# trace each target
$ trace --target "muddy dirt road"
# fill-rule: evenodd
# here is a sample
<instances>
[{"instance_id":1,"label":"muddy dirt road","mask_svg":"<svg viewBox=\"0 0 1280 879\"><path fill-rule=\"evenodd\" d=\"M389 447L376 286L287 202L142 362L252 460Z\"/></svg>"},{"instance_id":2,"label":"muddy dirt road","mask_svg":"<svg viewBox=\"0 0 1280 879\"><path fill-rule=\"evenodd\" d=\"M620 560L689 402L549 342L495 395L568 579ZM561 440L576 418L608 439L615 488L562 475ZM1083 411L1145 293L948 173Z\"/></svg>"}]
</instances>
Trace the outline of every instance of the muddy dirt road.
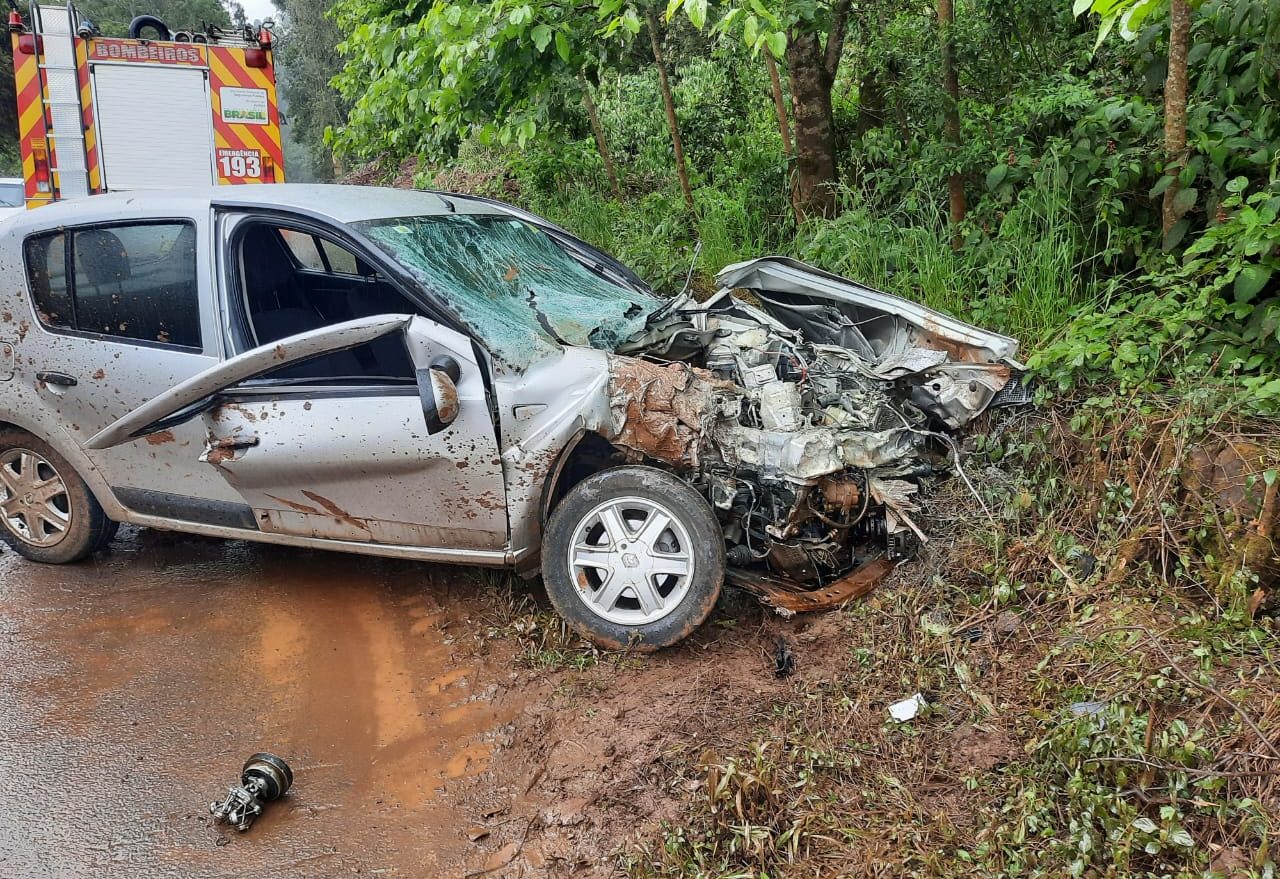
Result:
<instances>
[{"instance_id":1,"label":"muddy dirt road","mask_svg":"<svg viewBox=\"0 0 1280 879\"><path fill-rule=\"evenodd\" d=\"M6 789L0 810L0 877L160 876L459 876L492 867L488 875L610 875L610 856L632 836L676 815L680 791L666 790L658 763L672 749L693 749L709 724L761 716L783 686L768 673L772 620L755 609L701 632L687 646L649 658L608 659L585 670L537 667L510 631L511 603L500 583L466 570L123 529L109 553L73 567L40 566L6 551L0 558L0 772ZM206 808L234 780L249 753L265 749L284 755L296 770L296 786L245 834L212 825Z\"/></svg>"},{"instance_id":2,"label":"muddy dirt road","mask_svg":"<svg viewBox=\"0 0 1280 879\"><path fill-rule=\"evenodd\" d=\"M258 874L335 875L356 871L427 875L456 858L468 841L457 833L457 812L473 779L487 769L500 730L537 691L507 687L510 662L457 649L452 630L485 623L466 617L475 600L455 600L450 581L473 587L476 582L457 570L126 530L111 554L70 568L33 565L8 552L0 561L0 756L8 791L0 818L0 875L16 877L102 875L201 876ZM244 835L211 827L206 805L237 777L242 759L259 748L276 751L292 761L298 780L295 792Z\"/></svg>"}]
</instances>

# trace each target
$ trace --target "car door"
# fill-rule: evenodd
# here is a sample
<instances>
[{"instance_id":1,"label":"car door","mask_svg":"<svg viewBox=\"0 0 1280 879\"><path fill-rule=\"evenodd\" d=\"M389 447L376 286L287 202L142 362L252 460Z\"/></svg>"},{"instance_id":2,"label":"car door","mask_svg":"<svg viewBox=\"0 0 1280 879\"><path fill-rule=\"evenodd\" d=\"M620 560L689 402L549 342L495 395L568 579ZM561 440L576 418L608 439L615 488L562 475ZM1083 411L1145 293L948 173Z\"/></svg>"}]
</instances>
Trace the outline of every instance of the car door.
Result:
<instances>
[{"instance_id":1,"label":"car door","mask_svg":"<svg viewBox=\"0 0 1280 879\"><path fill-rule=\"evenodd\" d=\"M88 448L107 449L170 429L173 424L196 420L203 426L204 442L192 458L219 476L252 509L256 527L263 531L322 539L468 551L499 551L508 543L507 505L500 456L481 370L468 338L419 315L379 315L328 326L258 346L182 382L110 425L89 441ZM406 385L344 385L301 378L272 378L308 361L394 335L402 339L416 373ZM436 412L445 408L432 389L432 366L449 357L456 363L456 401L446 401L455 416L442 425Z\"/></svg>"},{"instance_id":2,"label":"car door","mask_svg":"<svg viewBox=\"0 0 1280 879\"><path fill-rule=\"evenodd\" d=\"M208 218L161 216L79 226L62 226L26 237L23 248L35 321L17 342L23 365L15 380L30 384L30 416L51 431L63 432L81 444L117 419L168 388L218 363L221 352L207 246ZM185 424L168 433L86 454L123 504L140 513L221 521L226 511L238 507L238 495L213 474L191 466L189 450L202 444L204 436Z\"/></svg>"}]
</instances>

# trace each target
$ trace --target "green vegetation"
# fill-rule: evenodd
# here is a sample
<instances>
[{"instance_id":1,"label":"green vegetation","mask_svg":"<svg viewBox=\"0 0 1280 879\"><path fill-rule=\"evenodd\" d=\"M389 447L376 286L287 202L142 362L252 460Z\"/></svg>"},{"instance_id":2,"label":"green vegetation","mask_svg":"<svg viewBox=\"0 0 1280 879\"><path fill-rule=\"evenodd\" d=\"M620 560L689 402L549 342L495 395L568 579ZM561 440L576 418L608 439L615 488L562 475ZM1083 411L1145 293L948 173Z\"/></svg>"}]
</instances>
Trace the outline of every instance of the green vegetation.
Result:
<instances>
[{"instance_id":1,"label":"green vegetation","mask_svg":"<svg viewBox=\"0 0 1280 879\"><path fill-rule=\"evenodd\" d=\"M660 844L634 849L623 861L632 877L735 877L857 875L1047 877L1070 876L1273 876L1278 715L1275 622L1256 618L1258 576L1231 563L1224 549L1239 532L1254 529L1275 497L1280 454L1231 438L1232 416L1189 400L1167 409L1146 401L1111 419L1092 417L1074 427L1052 412L1014 416L980 437L969 463L992 519L954 482L933 503L934 538L947 548L894 588L846 611L840 625L848 646L840 672L797 689L769 722L707 752L668 754L669 769L696 791L686 822L667 826ZM1261 460L1259 476L1244 481L1232 507L1219 508L1205 476L1223 452L1184 444L1190 425L1233 442L1242 459ZM917 690L927 694L928 707L911 723L890 722L883 707Z\"/></svg>"},{"instance_id":2,"label":"green vegetation","mask_svg":"<svg viewBox=\"0 0 1280 879\"><path fill-rule=\"evenodd\" d=\"M105 36L126 36L130 22L138 15L148 14L157 16L172 30L200 30L205 23L225 29L231 27L232 19L227 7L217 0L87 0L75 4L81 15L91 20Z\"/></svg>"},{"instance_id":3,"label":"green vegetation","mask_svg":"<svg viewBox=\"0 0 1280 879\"><path fill-rule=\"evenodd\" d=\"M278 37L275 58L279 91L282 97L285 115L286 168L289 180L299 182L330 181L334 175L333 156L323 141L324 130L331 126L339 126L347 113L347 105L334 89L329 87L329 80L342 64L335 48L339 40L337 28L326 14L330 4L327 0L273 0L280 13L276 20Z\"/></svg>"}]
</instances>

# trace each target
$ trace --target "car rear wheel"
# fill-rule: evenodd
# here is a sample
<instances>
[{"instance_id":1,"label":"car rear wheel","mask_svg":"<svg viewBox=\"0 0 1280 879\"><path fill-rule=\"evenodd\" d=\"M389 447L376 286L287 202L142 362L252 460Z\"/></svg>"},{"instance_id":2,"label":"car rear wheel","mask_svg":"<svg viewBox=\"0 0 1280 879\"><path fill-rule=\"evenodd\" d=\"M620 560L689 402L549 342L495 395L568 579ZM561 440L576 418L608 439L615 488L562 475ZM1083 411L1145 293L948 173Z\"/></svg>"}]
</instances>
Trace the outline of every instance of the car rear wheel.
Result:
<instances>
[{"instance_id":1,"label":"car rear wheel","mask_svg":"<svg viewBox=\"0 0 1280 879\"><path fill-rule=\"evenodd\" d=\"M723 535L713 512L700 494L678 478L654 467L624 466L592 475L569 491L553 512L543 537L542 574L549 597L560 614L581 634L605 648L649 651L669 646L685 638L708 617L721 591L724 573Z\"/></svg>"},{"instance_id":2,"label":"car rear wheel","mask_svg":"<svg viewBox=\"0 0 1280 879\"><path fill-rule=\"evenodd\" d=\"M67 563L80 560L104 546L110 538L112 524L86 485L67 461L46 443L24 431L12 429L0 432L0 535L20 556L46 563Z\"/></svg>"}]
</instances>

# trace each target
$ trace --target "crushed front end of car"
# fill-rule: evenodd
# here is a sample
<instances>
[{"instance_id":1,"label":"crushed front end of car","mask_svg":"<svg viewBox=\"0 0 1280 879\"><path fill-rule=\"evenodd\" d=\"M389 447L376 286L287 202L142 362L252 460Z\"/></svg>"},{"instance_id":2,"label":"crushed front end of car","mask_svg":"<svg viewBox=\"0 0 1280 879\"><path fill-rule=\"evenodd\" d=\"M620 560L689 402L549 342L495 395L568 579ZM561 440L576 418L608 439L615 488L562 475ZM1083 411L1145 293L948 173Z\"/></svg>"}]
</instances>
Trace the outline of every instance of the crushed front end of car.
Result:
<instances>
[{"instance_id":1,"label":"crushed front end of car","mask_svg":"<svg viewBox=\"0 0 1280 879\"><path fill-rule=\"evenodd\" d=\"M831 606L866 592L896 561L913 556L928 535L917 517L916 497L927 482L952 473L960 453L952 436L989 408L1028 402L1016 340L971 326L914 303L784 258L766 258L727 267L717 277L719 292L701 304L682 296L651 317L646 329L622 344L610 359L609 416L598 432L640 461L653 459L670 467L703 492L723 525L729 579L785 613Z\"/></svg>"}]
</instances>

